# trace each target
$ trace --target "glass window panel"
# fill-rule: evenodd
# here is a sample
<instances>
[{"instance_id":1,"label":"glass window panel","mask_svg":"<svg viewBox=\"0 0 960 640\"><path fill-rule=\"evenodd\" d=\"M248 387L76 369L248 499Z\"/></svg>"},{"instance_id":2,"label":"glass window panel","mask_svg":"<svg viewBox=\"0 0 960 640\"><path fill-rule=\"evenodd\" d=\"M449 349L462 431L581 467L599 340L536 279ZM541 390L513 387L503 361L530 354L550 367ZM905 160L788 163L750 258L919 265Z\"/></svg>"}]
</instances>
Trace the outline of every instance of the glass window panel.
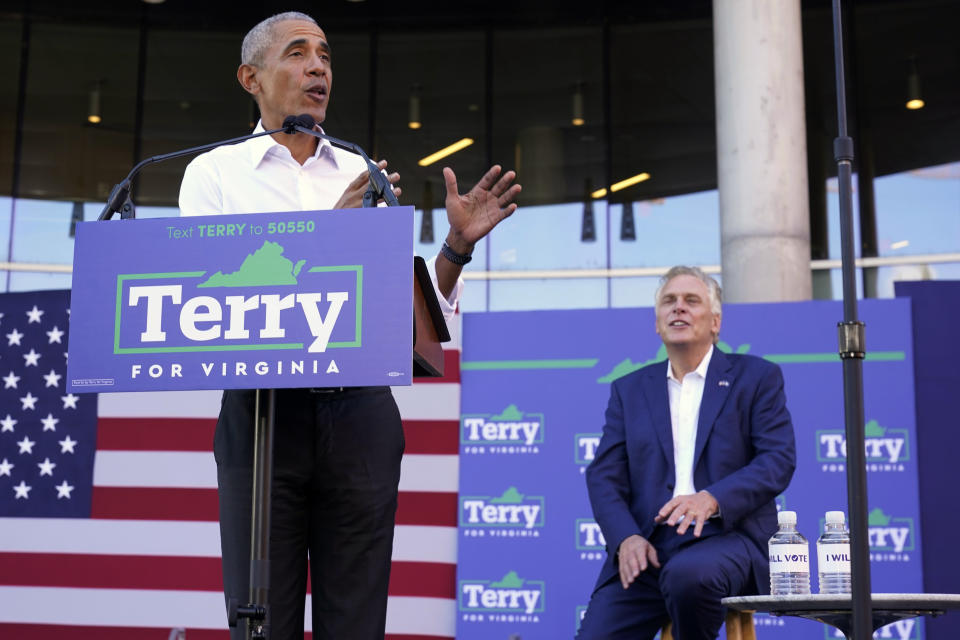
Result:
<instances>
[{"instance_id":1,"label":"glass window panel","mask_svg":"<svg viewBox=\"0 0 960 640\"><path fill-rule=\"evenodd\" d=\"M14 204L13 237L12 262L34 262L60 264L72 264L74 239L70 234L71 222L76 206L73 202L30 199L17 199ZM83 203L77 203L83 213L84 209Z\"/></svg>"},{"instance_id":2,"label":"glass window panel","mask_svg":"<svg viewBox=\"0 0 960 640\"><path fill-rule=\"evenodd\" d=\"M374 153L389 161L389 169L400 172L403 192L400 201L422 209L431 203L436 212L442 212L446 191L441 169L447 165L455 171L460 192L467 192L486 171L485 96L484 33L474 31L405 33L383 35L378 42L376 127ZM425 167L419 166L418 161L465 138L473 140L472 144ZM419 113L420 128L410 128L411 116ZM501 163L512 164L512 155L505 160L497 159Z\"/></svg>"},{"instance_id":3,"label":"glass window panel","mask_svg":"<svg viewBox=\"0 0 960 640\"><path fill-rule=\"evenodd\" d=\"M842 269L837 268L830 270L832 300L843 300L843 292ZM863 299L863 282L862 269L856 268L854 272L854 276L856 291L856 295L858 299Z\"/></svg>"},{"instance_id":4,"label":"glass window panel","mask_svg":"<svg viewBox=\"0 0 960 640\"><path fill-rule=\"evenodd\" d=\"M139 206L136 211L136 215L138 219L160 218L171 217L178 217L180 214L178 207L147 207Z\"/></svg>"},{"instance_id":5,"label":"glass window panel","mask_svg":"<svg viewBox=\"0 0 960 640\"><path fill-rule=\"evenodd\" d=\"M484 280L468 280L465 285L459 306L460 312L482 312L489 311L488 298L488 283Z\"/></svg>"},{"instance_id":6,"label":"glass window panel","mask_svg":"<svg viewBox=\"0 0 960 640\"><path fill-rule=\"evenodd\" d=\"M879 255L884 256L956 252L960 251L960 162L956 162L877 178L874 182L877 222Z\"/></svg>"},{"instance_id":7,"label":"glass window panel","mask_svg":"<svg viewBox=\"0 0 960 640\"><path fill-rule=\"evenodd\" d=\"M21 162L20 196L49 199L96 200L105 198L112 186L128 173L133 155L139 30L104 26L33 23L31 31L29 64ZM91 124L88 120L92 106L102 118L99 124Z\"/></svg>"},{"instance_id":8,"label":"glass window panel","mask_svg":"<svg viewBox=\"0 0 960 640\"><path fill-rule=\"evenodd\" d=\"M19 76L22 30L22 22L17 20L0 20L0 60L4 60L5 73L0 76L0 194L8 195L12 194L12 181L19 81Z\"/></svg>"},{"instance_id":9,"label":"glass window panel","mask_svg":"<svg viewBox=\"0 0 960 640\"><path fill-rule=\"evenodd\" d=\"M9 260L9 255L11 231L11 227L12 199L8 197L0 197L0 261L5 261Z\"/></svg>"},{"instance_id":10,"label":"glass window panel","mask_svg":"<svg viewBox=\"0 0 960 640\"><path fill-rule=\"evenodd\" d=\"M604 278L580 278L576 279L524 280L499 280L490 282L489 293L489 311L512 311L529 310L603 308L608 306L608 280Z\"/></svg>"},{"instance_id":11,"label":"glass window panel","mask_svg":"<svg viewBox=\"0 0 960 640\"><path fill-rule=\"evenodd\" d=\"M611 77L617 79L611 85L612 151L612 180L616 182L647 171L649 179L614 194L611 199L615 201L625 198L640 200L716 188L716 148L712 21L707 19L678 22L616 25L611 28ZM701 78L703 82L690 82L689 78Z\"/></svg>"},{"instance_id":12,"label":"glass window panel","mask_svg":"<svg viewBox=\"0 0 960 640\"><path fill-rule=\"evenodd\" d=\"M493 161L515 166L522 184L521 206L580 201L605 182L605 157L602 80L602 37L599 27L499 31L494 34L493 51ZM574 116L584 119L579 126L574 124Z\"/></svg>"},{"instance_id":13,"label":"glass window panel","mask_svg":"<svg viewBox=\"0 0 960 640\"><path fill-rule=\"evenodd\" d=\"M323 129L332 136L360 145L369 155L373 153L371 142L369 117L370 57L371 42L368 34L340 34L336 32L325 31L332 49L333 81L330 91L330 100Z\"/></svg>"},{"instance_id":14,"label":"glass window panel","mask_svg":"<svg viewBox=\"0 0 960 640\"><path fill-rule=\"evenodd\" d=\"M719 265L720 260L719 198L717 190L628 203L632 208L636 240L622 240L622 232L624 204L611 204L611 250L613 267L640 267L671 266L679 264L694 265Z\"/></svg>"},{"instance_id":15,"label":"glass window panel","mask_svg":"<svg viewBox=\"0 0 960 640\"><path fill-rule=\"evenodd\" d=\"M611 307L622 308L653 307L655 294L659 281L659 276L645 277L613 278L611 282Z\"/></svg>"},{"instance_id":16,"label":"glass window panel","mask_svg":"<svg viewBox=\"0 0 960 640\"><path fill-rule=\"evenodd\" d=\"M839 190L837 178L827 178L827 204L829 259L841 259L842 255L841 250L840 218ZM859 257L861 253L860 249L859 214L859 204L857 196L853 192L852 197L853 237L853 249L855 257ZM855 190L857 182L857 174L852 174L852 183Z\"/></svg>"},{"instance_id":17,"label":"glass window panel","mask_svg":"<svg viewBox=\"0 0 960 640\"><path fill-rule=\"evenodd\" d=\"M8 291L13 292L24 291L55 290L70 289L72 286L72 274L27 272L14 272L10 274L10 285Z\"/></svg>"},{"instance_id":18,"label":"glass window panel","mask_svg":"<svg viewBox=\"0 0 960 640\"><path fill-rule=\"evenodd\" d=\"M143 112L141 159L242 135L252 130L256 115L253 104L235 78L239 63L242 34L204 31L178 31L153 28L148 36ZM149 165L142 170L137 180L136 205L176 205L184 168L194 155ZM114 182L118 181L126 174L120 174Z\"/></svg>"},{"instance_id":19,"label":"glass window panel","mask_svg":"<svg viewBox=\"0 0 960 640\"><path fill-rule=\"evenodd\" d=\"M608 262L607 249L607 221L606 202L601 200L588 203L592 207L596 240L585 242L581 240L585 209L584 203L575 203L541 206L522 206L511 216L498 225L490 235L490 270L562 269L585 268L591 269L606 268Z\"/></svg>"}]
</instances>

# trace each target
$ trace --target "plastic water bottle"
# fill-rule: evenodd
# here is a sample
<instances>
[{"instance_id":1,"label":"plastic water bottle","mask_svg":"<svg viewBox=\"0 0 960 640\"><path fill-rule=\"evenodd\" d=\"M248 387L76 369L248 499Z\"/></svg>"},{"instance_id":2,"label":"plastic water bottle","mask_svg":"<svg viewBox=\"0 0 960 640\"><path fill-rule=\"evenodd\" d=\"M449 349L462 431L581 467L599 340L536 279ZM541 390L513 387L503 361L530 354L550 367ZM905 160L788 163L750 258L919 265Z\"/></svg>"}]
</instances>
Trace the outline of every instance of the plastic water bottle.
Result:
<instances>
[{"instance_id":1,"label":"plastic water bottle","mask_svg":"<svg viewBox=\"0 0 960 640\"><path fill-rule=\"evenodd\" d=\"M810 593L809 555L809 543L798 531L796 526L797 518L796 511L782 511L778 513L779 529L768 542L770 566L771 595L801 595Z\"/></svg>"},{"instance_id":2,"label":"plastic water bottle","mask_svg":"<svg viewBox=\"0 0 960 640\"><path fill-rule=\"evenodd\" d=\"M850 536L845 524L845 519L843 511L827 511L825 518L825 529L817 542L818 560L819 590L820 594L851 594Z\"/></svg>"}]
</instances>

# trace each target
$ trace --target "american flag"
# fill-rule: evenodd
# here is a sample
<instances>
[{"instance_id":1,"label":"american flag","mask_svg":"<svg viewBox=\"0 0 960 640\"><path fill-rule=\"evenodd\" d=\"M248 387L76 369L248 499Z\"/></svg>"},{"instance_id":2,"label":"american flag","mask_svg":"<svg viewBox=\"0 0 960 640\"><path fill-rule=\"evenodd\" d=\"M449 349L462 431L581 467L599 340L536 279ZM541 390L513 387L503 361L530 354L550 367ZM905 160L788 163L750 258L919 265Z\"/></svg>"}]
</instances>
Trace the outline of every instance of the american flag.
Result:
<instances>
[{"instance_id":1,"label":"american flag","mask_svg":"<svg viewBox=\"0 0 960 640\"><path fill-rule=\"evenodd\" d=\"M0 638L30 640L54 638L226 640L227 635L222 593L215 469L211 445L219 402L219 392L72 394L65 392L69 291L0 294L0 544ZM455 586L459 400L459 317L446 354L446 377L393 390L403 416L407 447L403 462L388 607L387 640L433 640L454 637L456 613ZM311 625L308 598L306 620Z\"/></svg>"}]
</instances>

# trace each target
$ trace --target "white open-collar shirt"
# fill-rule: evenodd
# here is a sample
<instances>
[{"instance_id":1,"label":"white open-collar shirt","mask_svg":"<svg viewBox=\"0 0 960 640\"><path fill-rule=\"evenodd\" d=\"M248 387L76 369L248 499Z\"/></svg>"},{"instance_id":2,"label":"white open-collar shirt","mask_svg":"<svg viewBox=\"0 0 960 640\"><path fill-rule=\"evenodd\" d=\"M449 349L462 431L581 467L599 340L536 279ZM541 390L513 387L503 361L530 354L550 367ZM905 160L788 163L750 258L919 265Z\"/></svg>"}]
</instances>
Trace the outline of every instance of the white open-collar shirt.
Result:
<instances>
[{"instance_id":1,"label":"white open-collar shirt","mask_svg":"<svg viewBox=\"0 0 960 640\"><path fill-rule=\"evenodd\" d=\"M673 451L676 475L673 497L697 493L693 480L693 458L696 444L697 428L707 372L714 348L712 345L695 370L685 375L681 381L673 375L673 366L668 361L667 372L667 382L673 441Z\"/></svg>"},{"instance_id":2,"label":"white open-collar shirt","mask_svg":"<svg viewBox=\"0 0 960 640\"><path fill-rule=\"evenodd\" d=\"M320 140L316 152L302 165L293 158L289 150L270 136L262 136L236 144L221 146L198 156L187 166L180 189L179 202L181 216L324 210L332 209L351 181L367 171L366 163L360 156L332 146L327 140ZM427 264L443 314L448 319L452 317L463 287L463 280L459 279L449 298L442 295L437 285L434 257ZM265 131L260 122L253 133Z\"/></svg>"}]
</instances>

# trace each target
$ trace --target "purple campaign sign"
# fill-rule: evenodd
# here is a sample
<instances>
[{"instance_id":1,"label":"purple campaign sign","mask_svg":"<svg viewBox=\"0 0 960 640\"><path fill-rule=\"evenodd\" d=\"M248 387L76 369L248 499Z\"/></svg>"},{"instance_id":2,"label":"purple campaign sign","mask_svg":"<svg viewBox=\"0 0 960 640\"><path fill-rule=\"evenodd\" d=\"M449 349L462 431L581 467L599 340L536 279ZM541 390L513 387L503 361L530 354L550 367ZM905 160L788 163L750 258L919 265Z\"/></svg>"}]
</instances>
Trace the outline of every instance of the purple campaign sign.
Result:
<instances>
[{"instance_id":1,"label":"purple campaign sign","mask_svg":"<svg viewBox=\"0 0 960 640\"><path fill-rule=\"evenodd\" d=\"M526 640L573 638L585 611L606 552L606 541L596 521L587 494L584 472L599 443L612 380L665 357L665 349L654 331L654 309L640 308L463 314L463 330L458 529L457 640L485 640L515 635ZM718 350L760 356L781 366L796 439L797 467L790 486L777 500L777 508L798 511L800 529L810 542L813 593L818 591L816 543L826 510L847 510L842 365L836 350L836 321L843 316L840 302L813 301L793 303L725 305ZM925 461L917 459L910 304L909 300L862 300L861 317L867 324L869 348L864 370L868 499L868 531L873 589L877 592L918 592L923 590L918 469ZM754 622L765 640L836 640L834 629L811 621L757 614ZM910 619L885 627L877 637L895 640L924 640L923 621Z\"/></svg>"},{"instance_id":2,"label":"purple campaign sign","mask_svg":"<svg viewBox=\"0 0 960 640\"><path fill-rule=\"evenodd\" d=\"M81 223L77 226L71 311L68 389L77 392L150 391L200 389L409 385L412 377L412 207L214 216Z\"/></svg>"}]
</instances>

